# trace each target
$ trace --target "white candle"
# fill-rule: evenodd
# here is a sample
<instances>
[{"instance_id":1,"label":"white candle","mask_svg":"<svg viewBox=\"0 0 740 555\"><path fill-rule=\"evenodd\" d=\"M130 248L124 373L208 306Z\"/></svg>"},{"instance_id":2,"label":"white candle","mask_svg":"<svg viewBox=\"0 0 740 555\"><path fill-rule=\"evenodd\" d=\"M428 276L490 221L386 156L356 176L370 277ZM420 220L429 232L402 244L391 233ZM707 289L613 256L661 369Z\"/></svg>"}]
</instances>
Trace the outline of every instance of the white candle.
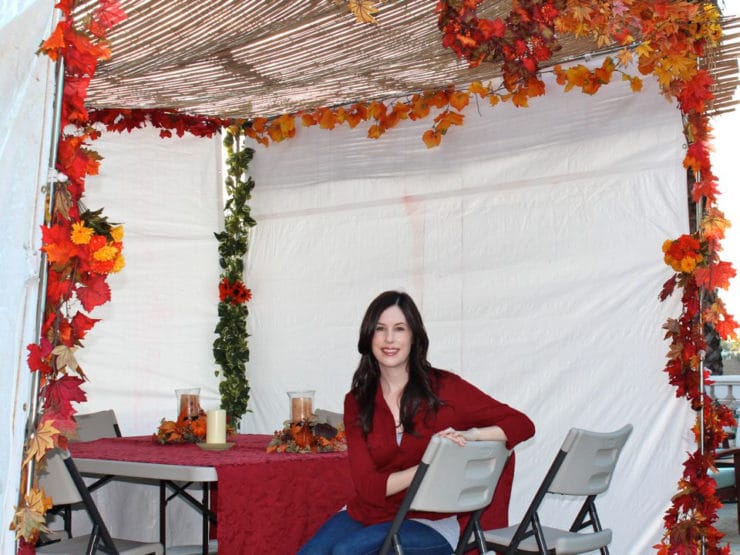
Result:
<instances>
[{"instance_id":1,"label":"white candle","mask_svg":"<svg viewBox=\"0 0 740 555\"><path fill-rule=\"evenodd\" d=\"M207 426L206 443L226 443L226 412L222 409L214 409L207 412Z\"/></svg>"}]
</instances>

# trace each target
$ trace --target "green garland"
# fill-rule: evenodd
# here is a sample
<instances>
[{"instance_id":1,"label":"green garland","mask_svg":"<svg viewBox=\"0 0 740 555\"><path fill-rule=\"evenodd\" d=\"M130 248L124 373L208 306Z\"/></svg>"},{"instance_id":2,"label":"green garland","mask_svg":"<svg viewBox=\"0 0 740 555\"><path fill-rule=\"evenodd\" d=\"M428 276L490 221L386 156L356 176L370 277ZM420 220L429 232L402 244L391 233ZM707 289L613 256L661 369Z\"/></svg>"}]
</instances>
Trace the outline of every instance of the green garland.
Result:
<instances>
[{"instance_id":1,"label":"green garland","mask_svg":"<svg viewBox=\"0 0 740 555\"><path fill-rule=\"evenodd\" d=\"M229 128L223 141L227 152L227 177L225 181L227 199L224 209L224 231L214 234L219 242L219 263L222 269L220 276L218 313L219 322L215 329L217 336L213 344L213 355L218 368L214 374L224 377L218 386L221 396L221 408L225 410L231 426L237 429L241 418L247 411L250 389L246 374L246 364L249 360L248 335L246 329L248 310L246 303L251 299L251 292L244 284L244 258L248 249L249 229L257 224L251 216L251 210L247 202L251 197L254 181L247 174L248 166L255 151L240 144L241 130Z\"/></svg>"}]
</instances>

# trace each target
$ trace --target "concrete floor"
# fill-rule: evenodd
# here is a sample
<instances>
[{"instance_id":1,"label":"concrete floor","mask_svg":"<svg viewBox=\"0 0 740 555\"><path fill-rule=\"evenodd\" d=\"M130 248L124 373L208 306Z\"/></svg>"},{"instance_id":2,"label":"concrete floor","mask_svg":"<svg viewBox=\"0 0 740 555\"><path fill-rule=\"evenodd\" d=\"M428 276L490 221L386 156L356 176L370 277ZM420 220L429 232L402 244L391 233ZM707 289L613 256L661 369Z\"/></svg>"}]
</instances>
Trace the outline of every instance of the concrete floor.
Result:
<instances>
[{"instance_id":1,"label":"concrete floor","mask_svg":"<svg viewBox=\"0 0 740 555\"><path fill-rule=\"evenodd\" d=\"M719 518L715 527L726 535L721 544L723 546L727 543L731 543L731 555L740 555L740 534L738 530L736 503L726 503L718 512Z\"/></svg>"}]
</instances>

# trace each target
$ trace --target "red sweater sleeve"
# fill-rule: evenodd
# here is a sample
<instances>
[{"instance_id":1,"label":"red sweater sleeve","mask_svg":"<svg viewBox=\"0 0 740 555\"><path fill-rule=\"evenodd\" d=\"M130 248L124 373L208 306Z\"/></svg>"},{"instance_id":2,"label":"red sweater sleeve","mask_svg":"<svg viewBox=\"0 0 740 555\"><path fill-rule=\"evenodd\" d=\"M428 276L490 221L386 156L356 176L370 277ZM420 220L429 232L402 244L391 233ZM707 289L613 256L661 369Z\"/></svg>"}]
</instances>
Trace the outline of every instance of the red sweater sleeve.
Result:
<instances>
[{"instance_id":1,"label":"red sweater sleeve","mask_svg":"<svg viewBox=\"0 0 740 555\"><path fill-rule=\"evenodd\" d=\"M446 371L440 371L441 378L440 397L445 405L441 412L451 411L450 420L444 423L462 431L473 427L484 427L496 425L503 429L507 437L507 448L510 449L534 435L535 427L530 418L520 411L504 403L498 401L457 375ZM440 418L441 422L446 419Z\"/></svg>"}]
</instances>

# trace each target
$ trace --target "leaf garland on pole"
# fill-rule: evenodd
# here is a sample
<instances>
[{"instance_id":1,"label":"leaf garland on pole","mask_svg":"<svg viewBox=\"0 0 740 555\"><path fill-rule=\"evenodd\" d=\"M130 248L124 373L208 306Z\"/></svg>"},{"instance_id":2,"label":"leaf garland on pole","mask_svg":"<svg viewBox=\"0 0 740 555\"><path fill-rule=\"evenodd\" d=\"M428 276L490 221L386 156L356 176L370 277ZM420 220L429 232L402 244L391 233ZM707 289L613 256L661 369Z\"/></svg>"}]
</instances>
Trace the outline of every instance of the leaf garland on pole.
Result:
<instances>
[{"instance_id":1,"label":"leaf garland on pole","mask_svg":"<svg viewBox=\"0 0 740 555\"><path fill-rule=\"evenodd\" d=\"M110 54L105 38L108 30L126 17L116 0L103 0L80 27L71 16L73 0L60 0L55 6L61 11L61 18L49 38L40 45L39 52L48 56L63 69L63 89L61 93L59 120L60 136L56 138L55 167L49 182L53 185L47 195L47 210L42 230L42 251L44 255L46 291L40 292L44 305L38 343L28 345L28 367L34 374L34 393L38 393L37 414L31 414L32 426L25 443L20 487L21 497L10 526L16 533L19 553L32 552L41 532L45 531L45 514L53 503L38 486L36 470L44 465L47 451L57 446L66 447L67 438L76 434L75 410L71 403L86 401L86 396L80 385L87 379L75 356L87 333L99 321L88 316L92 310L111 299L107 276L122 269L125 263L122 253L123 227L109 222L101 210L91 211L82 205L86 176L97 174L100 158L88 145L99 136L99 131L92 126L84 105L88 85L99 61L109 58Z\"/></svg>"},{"instance_id":2,"label":"leaf garland on pole","mask_svg":"<svg viewBox=\"0 0 740 555\"><path fill-rule=\"evenodd\" d=\"M248 335L246 327L248 312L247 303L251 298L251 291L244 285L244 258L248 250L249 229L256 225L248 202L251 198L251 192L255 185L253 179L246 173L255 151L243 145L240 125L234 125L226 129L224 144L227 154L227 176L225 183L227 198L224 210L224 231L215 234L219 244L219 262L221 269L219 286L218 323L215 330L217 336L213 344L213 356L219 368L215 373L224 379L218 384L221 395L221 408L226 411L230 423L236 430L242 416L247 412L250 388L246 374L246 364L249 360Z\"/></svg>"}]
</instances>

